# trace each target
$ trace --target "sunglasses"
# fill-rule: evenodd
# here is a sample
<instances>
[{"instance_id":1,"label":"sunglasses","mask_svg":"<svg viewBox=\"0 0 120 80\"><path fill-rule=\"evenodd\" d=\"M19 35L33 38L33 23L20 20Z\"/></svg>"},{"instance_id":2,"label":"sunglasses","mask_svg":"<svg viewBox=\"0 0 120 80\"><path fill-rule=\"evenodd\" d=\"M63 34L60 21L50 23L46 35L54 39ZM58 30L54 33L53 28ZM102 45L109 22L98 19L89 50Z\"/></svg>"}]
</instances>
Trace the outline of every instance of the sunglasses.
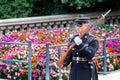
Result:
<instances>
[{"instance_id":1,"label":"sunglasses","mask_svg":"<svg viewBox=\"0 0 120 80\"><path fill-rule=\"evenodd\" d=\"M76 21L75 26L79 27L83 27L81 26L87 22L77 22Z\"/></svg>"}]
</instances>

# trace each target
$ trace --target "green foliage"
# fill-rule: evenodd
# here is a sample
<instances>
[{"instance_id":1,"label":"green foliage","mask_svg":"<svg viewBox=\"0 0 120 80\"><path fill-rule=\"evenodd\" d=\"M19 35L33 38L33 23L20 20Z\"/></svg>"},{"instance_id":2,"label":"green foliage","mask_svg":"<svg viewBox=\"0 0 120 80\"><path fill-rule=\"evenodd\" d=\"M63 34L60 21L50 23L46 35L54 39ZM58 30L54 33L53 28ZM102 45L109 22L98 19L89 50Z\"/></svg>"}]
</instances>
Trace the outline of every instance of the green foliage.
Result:
<instances>
[{"instance_id":1,"label":"green foliage","mask_svg":"<svg viewBox=\"0 0 120 80\"><path fill-rule=\"evenodd\" d=\"M63 4L64 3L69 3L70 7L71 6L77 5L77 9L81 9L83 7L90 7L90 6L95 4L95 2L103 2L105 0L61 0Z\"/></svg>"},{"instance_id":2,"label":"green foliage","mask_svg":"<svg viewBox=\"0 0 120 80\"><path fill-rule=\"evenodd\" d=\"M32 7L31 6L27 1L28 0L0 0L0 6L1 4L0 11L0 17L1 19L12 18L26 17L28 17L32 11Z\"/></svg>"},{"instance_id":3,"label":"green foliage","mask_svg":"<svg viewBox=\"0 0 120 80\"><path fill-rule=\"evenodd\" d=\"M86 12L97 11L108 10L108 8L114 9L118 9L119 11L120 7L120 4L118 0L113 0L115 1L111 0L0 0L0 6L1 4L0 11L0 19L17 18L25 17L42 16L49 15L66 14L75 13ZM107 8L106 6L107 3Z\"/></svg>"},{"instance_id":4,"label":"green foliage","mask_svg":"<svg viewBox=\"0 0 120 80\"><path fill-rule=\"evenodd\" d=\"M112 29L112 27L111 26L107 26L103 24L100 25L101 30L103 28L108 31L111 31Z\"/></svg>"},{"instance_id":5,"label":"green foliage","mask_svg":"<svg viewBox=\"0 0 120 80\"><path fill-rule=\"evenodd\" d=\"M120 63L118 63L114 64L115 71L116 70L120 69Z\"/></svg>"},{"instance_id":6,"label":"green foliage","mask_svg":"<svg viewBox=\"0 0 120 80\"><path fill-rule=\"evenodd\" d=\"M65 12L63 8L63 6L60 0L35 0L33 3L34 6L33 11L33 13L34 11L33 16L41 15L40 16L46 15L50 15L61 14Z\"/></svg>"}]
</instances>

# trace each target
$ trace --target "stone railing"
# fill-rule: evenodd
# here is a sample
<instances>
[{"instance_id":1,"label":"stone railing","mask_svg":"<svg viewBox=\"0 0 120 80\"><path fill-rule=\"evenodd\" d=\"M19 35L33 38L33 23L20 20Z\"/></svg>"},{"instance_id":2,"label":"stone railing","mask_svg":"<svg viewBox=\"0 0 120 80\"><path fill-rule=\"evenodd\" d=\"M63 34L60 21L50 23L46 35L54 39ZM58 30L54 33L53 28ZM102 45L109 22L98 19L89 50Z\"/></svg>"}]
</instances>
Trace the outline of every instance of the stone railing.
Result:
<instances>
[{"instance_id":1,"label":"stone railing","mask_svg":"<svg viewBox=\"0 0 120 80\"><path fill-rule=\"evenodd\" d=\"M10 19L6 19L0 20L0 34L4 34L11 31L16 30L18 31L24 29L24 30L34 28L38 29L39 28L45 27L46 28L53 28L54 26L61 27L70 27L74 26L72 25L74 21L75 17L77 17L81 15L87 16L91 17L92 20L94 20L98 18L101 14L105 13L106 12L101 12L97 13L97 12L95 13L90 13L78 14L74 14L60 15L48 16L34 17L22 18ZM118 23L116 24L120 23L120 11L114 11L107 15L106 19L105 17L105 22L106 24L111 23Z\"/></svg>"}]
</instances>

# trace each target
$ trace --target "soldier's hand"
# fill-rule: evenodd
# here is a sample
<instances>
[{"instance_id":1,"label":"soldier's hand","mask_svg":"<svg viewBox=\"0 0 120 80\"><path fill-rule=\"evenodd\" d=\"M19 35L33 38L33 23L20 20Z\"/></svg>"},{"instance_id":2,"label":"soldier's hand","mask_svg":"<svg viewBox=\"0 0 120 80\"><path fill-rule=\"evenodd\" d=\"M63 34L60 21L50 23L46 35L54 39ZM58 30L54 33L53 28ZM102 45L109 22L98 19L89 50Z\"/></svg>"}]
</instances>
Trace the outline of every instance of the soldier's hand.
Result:
<instances>
[{"instance_id":1,"label":"soldier's hand","mask_svg":"<svg viewBox=\"0 0 120 80\"><path fill-rule=\"evenodd\" d=\"M104 20L104 17L101 17L96 21L100 23L101 22Z\"/></svg>"}]
</instances>

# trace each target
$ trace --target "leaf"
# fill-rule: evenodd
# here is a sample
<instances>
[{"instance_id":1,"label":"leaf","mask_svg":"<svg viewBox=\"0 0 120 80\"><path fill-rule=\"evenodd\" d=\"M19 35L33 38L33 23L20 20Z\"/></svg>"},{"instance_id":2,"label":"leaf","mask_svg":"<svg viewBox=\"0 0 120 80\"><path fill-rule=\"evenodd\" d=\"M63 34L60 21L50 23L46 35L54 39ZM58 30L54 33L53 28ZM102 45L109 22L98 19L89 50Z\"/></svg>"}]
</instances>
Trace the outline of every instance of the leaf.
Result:
<instances>
[{"instance_id":1,"label":"leaf","mask_svg":"<svg viewBox=\"0 0 120 80\"><path fill-rule=\"evenodd\" d=\"M68 0L61 0L61 1L63 4L68 2Z\"/></svg>"}]
</instances>

